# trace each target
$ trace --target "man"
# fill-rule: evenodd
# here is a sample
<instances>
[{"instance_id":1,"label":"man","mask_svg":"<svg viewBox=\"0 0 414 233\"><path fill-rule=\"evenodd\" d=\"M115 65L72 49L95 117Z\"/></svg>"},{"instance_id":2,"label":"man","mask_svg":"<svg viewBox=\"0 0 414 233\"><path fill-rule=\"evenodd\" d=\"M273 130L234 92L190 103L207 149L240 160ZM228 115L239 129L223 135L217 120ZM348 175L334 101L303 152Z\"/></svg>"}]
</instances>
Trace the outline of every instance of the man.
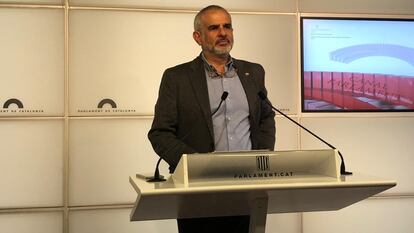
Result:
<instances>
[{"instance_id":1,"label":"man","mask_svg":"<svg viewBox=\"0 0 414 233\"><path fill-rule=\"evenodd\" d=\"M183 154L202 153L217 151L232 151L266 149L273 150L275 141L275 128L274 113L270 106L263 102L257 94L261 91L266 92L264 84L264 70L261 65L235 59L230 56L230 52L233 46L233 32L231 16L223 7L212 5L201 10L195 17L193 38L201 47L202 51L200 55L192 61L170 68L165 71L161 82L158 99L156 104L153 124L148 136L156 153L170 165L170 172L173 172ZM198 233L202 232L215 233L248 232L249 222L249 216L236 216L232 217L222 217L191 219L178 219L179 233ZM229 93L227 99L220 105L223 92Z\"/></svg>"}]
</instances>

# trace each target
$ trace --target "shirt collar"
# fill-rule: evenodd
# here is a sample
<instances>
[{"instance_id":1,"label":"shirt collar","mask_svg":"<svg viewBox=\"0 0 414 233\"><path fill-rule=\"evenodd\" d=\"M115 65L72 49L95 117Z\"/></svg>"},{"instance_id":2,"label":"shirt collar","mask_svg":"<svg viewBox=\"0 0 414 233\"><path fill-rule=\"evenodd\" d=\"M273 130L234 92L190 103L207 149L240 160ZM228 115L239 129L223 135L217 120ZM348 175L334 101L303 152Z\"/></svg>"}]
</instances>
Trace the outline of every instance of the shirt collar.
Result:
<instances>
[{"instance_id":1,"label":"shirt collar","mask_svg":"<svg viewBox=\"0 0 414 233\"><path fill-rule=\"evenodd\" d=\"M201 53L201 57L203 61L204 67L209 77L214 78L218 77L222 77L222 75L220 75L214 67L214 66L209 63L205 57L203 53ZM225 71L226 73L234 70L233 61L232 57L230 56L228 61L225 66Z\"/></svg>"}]
</instances>

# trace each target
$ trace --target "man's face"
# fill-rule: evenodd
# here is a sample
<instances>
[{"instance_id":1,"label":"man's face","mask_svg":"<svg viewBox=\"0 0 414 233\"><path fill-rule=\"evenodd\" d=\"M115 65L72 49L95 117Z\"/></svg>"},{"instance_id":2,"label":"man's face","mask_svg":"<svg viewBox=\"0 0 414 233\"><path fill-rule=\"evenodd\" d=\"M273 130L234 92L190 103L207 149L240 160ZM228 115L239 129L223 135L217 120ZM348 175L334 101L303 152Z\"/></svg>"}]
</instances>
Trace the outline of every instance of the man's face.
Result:
<instances>
[{"instance_id":1,"label":"man's face","mask_svg":"<svg viewBox=\"0 0 414 233\"><path fill-rule=\"evenodd\" d=\"M227 56L231 50L233 46L233 30L230 16L224 11L220 10L216 10L214 11L209 11L202 15L201 20L202 23L200 31L194 33L194 38L201 47L204 53L208 53L208 55Z\"/></svg>"}]
</instances>

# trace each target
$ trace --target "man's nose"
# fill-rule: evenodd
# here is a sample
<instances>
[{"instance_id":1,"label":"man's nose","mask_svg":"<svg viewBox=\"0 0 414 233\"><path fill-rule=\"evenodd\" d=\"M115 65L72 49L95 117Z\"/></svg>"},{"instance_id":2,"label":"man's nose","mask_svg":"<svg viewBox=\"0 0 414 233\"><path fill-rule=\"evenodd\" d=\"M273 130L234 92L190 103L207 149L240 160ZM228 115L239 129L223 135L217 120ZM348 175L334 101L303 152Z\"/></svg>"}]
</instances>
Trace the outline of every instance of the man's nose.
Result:
<instances>
[{"instance_id":1,"label":"man's nose","mask_svg":"<svg viewBox=\"0 0 414 233\"><path fill-rule=\"evenodd\" d=\"M219 29L219 35L224 36L226 35L226 32L224 27L222 26L220 26Z\"/></svg>"}]
</instances>

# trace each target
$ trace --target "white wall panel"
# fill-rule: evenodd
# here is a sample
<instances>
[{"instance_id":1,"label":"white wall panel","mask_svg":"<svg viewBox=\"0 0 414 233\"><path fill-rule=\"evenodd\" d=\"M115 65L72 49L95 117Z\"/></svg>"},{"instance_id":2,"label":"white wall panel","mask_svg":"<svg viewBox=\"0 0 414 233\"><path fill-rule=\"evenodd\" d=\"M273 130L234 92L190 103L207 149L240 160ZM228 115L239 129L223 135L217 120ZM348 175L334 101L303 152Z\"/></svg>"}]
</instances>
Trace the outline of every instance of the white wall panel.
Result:
<instances>
[{"instance_id":1,"label":"white wall panel","mask_svg":"<svg viewBox=\"0 0 414 233\"><path fill-rule=\"evenodd\" d=\"M414 184L412 180L414 173L412 166L414 159L412 152L414 148L413 140L414 136L414 120L410 117L394 117L370 118L372 117L350 118L343 117L341 118L302 118L303 124L339 149L345 158L347 170L357 173L362 173L390 179L395 179L398 183L396 187L387 191L389 193L414 193ZM302 132L302 149L328 148L305 132Z\"/></svg>"},{"instance_id":2,"label":"white wall panel","mask_svg":"<svg viewBox=\"0 0 414 233\"><path fill-rule=\"evenodd\" d=\"M158 91L159 83L164 70L169 67L194 59L199 53L198 45L192 40L192 14L158 13L95 11L71 11L70 19L70 115L113 115L152 114ZM81 110L96 109L99 102L105 98L109 98L115 101L119 110L134 110L131 112L86 113Z\"/></svg>"},{"instance_id":3,"label":"white wall panel","mask_svg":"<svg viewBox=\"0 0 414 233\"><path fill-rule=\"evenodd\" d=\"M344 209L338 211L328 212L323 212L305 213L303 217L303 233L347 233L351 232L372 233L377 233L381 232L386 233L394 232L403 233L412 233L414 228L414 202L414 198L409 198L405 199L372 199L360 202Z\"/></svg>"},{"instance_id":4,"label":"white wall panel","mask_svg":"<svg viewBox=\"0 0 414 233\"><path fill-rule=\"evenodd\" d=\"M192 28L193 14L160 13L120 12L75 11L71 13L70 48L70 111L71 115L111 115L152 114L158 91L159 84L163 71L167 68L193 59L199 54L200 49L192 39ZM287 42L294 41L296 20L295 16L240 15L234 15L235 39L234 57L262 63L267 71L267 81L270 99L280 107L288 112L296 112L297 93L294 91L297 86L296 73L296 49L294 43L286 46ZM117 104L118 110L127 110L115 112L111 110L97 109L98 102L106 98L114 100ZM256 35L266 35L258 44Z\"/></svg>"},{"instance_id":5,"label":"white wall panel","mask_svg":"<svg viewBox=\"0 0 414 233\"><path fill-rule=\"evenodd\" d=\"M235 57L259 63L264 66L266 73L266 84L270 99L274 105L284 112L289 113L297 113L297 103L298 93L297 89L298 85L297 80L297 66L296 29L296 16L264 15L234 15L233 19L235 43L232 55Z\"/></svg>"},{"instance_id":6,"label":"white wall panel","mask_svg":"<svg viewBox=\"0 0 414 233\"><path fill-rule=\"evenodd\" d=\"M139 173L146 172L153 172L158 156L154 153L150 144L147 138L147 133L151 125L152 119L143 119L139 120L135 119L105 119L101 120L71 120L70 125L69 154L70 152L69 177L69 191L70 205L90 205L120 203L133 203L136 197L136 193L129 182L129 176Z\"/></svg>"},{"instance_id":7,"label":"white wall panel","mask_svg":"<svg viewBox=\"0 0 414 233\"><path fill-rule=\"evenodd\" d=\"M266 226L266 232L269 233L275 233L279 232L284 233L302 233L301 228L301 215L298 213L291 213L289 214L269 214L267 215Z\"/></svg>"},{"instance_id":8,"label":"white wall panel","mask_svg":"<svg viewBox=\"0 0 414 233\"><path fill-rule=\"evenodd\" d=\"M293 123L287 119L282 116L275 118L276 124L276 139L275 150L295 150L299 149L299 141L297 136L299 131L298 132L298 127ZM293 120L298 121L298 119L294 117L291 117ZM276 115L279 116L278 112Z\"/></svg>"},{"instance_id":9,"label":"white wall panel","mask_svg":"<svg viewBox=\"0 0 414 233\"><path fill-rule=\"evenodd\" d=\"M64 5L64 3L62 3L66 0L0 0L0 3L13 4L31 4L29 5L36 4L40 4L44 5L48 4L57 5Z\"/></svg>"},{"instance_id":10,"label":"white wall panel","mask_svg":"<svg viewBox=\"0 0 414 233\"><path fill-rule=\"evenodd\" d=\"M0 214L0 232L15 233L56 233L63 232L63 225L62 223L63 217L61 212L40 212L38 213L14 213Z\"/></svg>"},{"instance_id":11,"label":"white wall panel","mask_svg":"<svg viewBox=\"0 0 414 233\"><path fill-rule=\"evenodd\" d=\"M304 12L322 12L327 13L331 12L340 13L364 13L395 14L407 14L414 13L414 4L412 0L334 0L336 1L328 0L299 0L299 11Z\"/></svg>"},{"instance_id":12,"label":"white wall panel","mask_svg":"<svg viewBox=\"0 0 414 233\"><path fill-rule=\"evenodd\" d=\"M69 233L92 233L96 232L103 233L135 233L139 232L146 233L177 233L177 225L176 220L162 220L154 221L132 222L129 221L129 215L132 209L103 209L101 210L73 211L70 210Z\"/></svg>"},{"instance_id":13,"label":"white wall panel","mask_svg":"<svg viewBox=\"0 0 414 233\"><path fill-rule=\"evenodd\" d=\"M0 116L22 116L53 115L51 116L63 115L64 103L64 17L63 10L41 9L16 9L2 8L0 11L0 65ZM5 105L9 99L17 99L23 104L23 108L17 108L17 104Z\"/></svg>"},{"instance_id":14,"label":"white wall panel","mask_svg":"<svg viewBox=\"0 0 414 233\"><path fill-rule=\"evenodd\" d=\"M186 0L141 0L139 1L133 0L70 0L69 1L71 5L76 5L80 6L85 5L106 6L139 7L151 8L172 9L187 9L198 10L206 6L213 4L220 5L226 8L231 11L271 11L296 12L296 1L288 0L263 0L259 1L241 0L235 1L221 0L217 0L213 2L206 0L194 0L190 1Z\"/></svg>"},{"instance_id":15,"label":"white wall panel","mask_svg":"<svg viewBox=\"0 0 414 233\"><path fill-rule=\"evenodd\" d=\"M0 120L0 139L1 143L0 164L0 185L1 189L0 200L0 208L30 207L51 206L62 206L63 190L63 121L57 120L46 121Z\"/></svg>"},{"instance_id":16,"label":"white wall panel","mask_svg":"<svg viewBox=\"0 0 414 233\"><path fill-rule=\"evenodd\" d=\"M13 4L29 4L33 5L34 4L48 4L59 5L63 5L65 4L61 2L65 0L0 0L0 3Z\"/></svg>"}]
</instances>

